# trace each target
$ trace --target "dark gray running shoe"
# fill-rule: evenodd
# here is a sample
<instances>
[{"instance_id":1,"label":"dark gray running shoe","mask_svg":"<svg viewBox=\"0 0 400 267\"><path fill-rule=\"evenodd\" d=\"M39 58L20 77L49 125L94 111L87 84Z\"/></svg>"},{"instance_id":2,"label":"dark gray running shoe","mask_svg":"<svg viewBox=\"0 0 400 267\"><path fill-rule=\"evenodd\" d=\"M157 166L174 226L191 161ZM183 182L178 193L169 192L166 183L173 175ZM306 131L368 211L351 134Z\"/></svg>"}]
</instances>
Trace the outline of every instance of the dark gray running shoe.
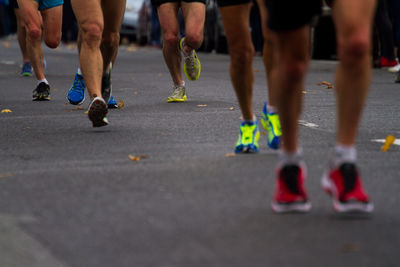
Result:
<instances>
[{"instance_id":1,"label":"dark gray running shoe","mask_svg":"<svg viewBox=\"0 0 400 267\"><path fill-rule=\"evenodd\" d=\"M49 101L50 99L50 86L44 82L40 82L37 87L33 90L33 94L32 99L34 101Z\"/></svg>"}]
</instances>

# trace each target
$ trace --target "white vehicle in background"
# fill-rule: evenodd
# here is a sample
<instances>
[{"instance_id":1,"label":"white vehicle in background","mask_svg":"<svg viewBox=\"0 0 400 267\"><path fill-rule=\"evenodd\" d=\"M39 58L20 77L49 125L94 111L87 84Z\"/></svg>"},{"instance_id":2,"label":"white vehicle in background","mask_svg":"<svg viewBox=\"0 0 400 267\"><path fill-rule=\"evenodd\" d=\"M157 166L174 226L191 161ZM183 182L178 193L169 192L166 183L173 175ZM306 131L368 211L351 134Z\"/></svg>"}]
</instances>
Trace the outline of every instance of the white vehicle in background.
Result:
<instances>
[{"instance_id":1,"label":"white vehicle in background","mask_svg":"<svg viewBox=\"0 0 400 267\"><path fill-rule=\"evenodd\" d=\"M126 3L126 7L124 17L122 22L121 29L120 33L121 37L125 37L129 38L130 41L135 41L136 39L137 30L138 26L138 18L139 10L143 2L143 0L127 0Z\"/></svg>"}]
</instances>

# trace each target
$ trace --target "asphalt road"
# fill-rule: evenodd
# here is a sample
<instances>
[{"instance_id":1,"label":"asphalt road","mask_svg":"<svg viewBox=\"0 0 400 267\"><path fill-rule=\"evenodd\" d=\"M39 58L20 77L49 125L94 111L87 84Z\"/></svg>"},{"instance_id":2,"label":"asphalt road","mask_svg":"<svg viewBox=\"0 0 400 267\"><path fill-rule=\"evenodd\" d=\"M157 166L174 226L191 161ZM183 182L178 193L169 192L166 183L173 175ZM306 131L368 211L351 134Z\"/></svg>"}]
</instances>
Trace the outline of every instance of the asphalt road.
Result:
<instances>
[{"instance_id":1,"label":"asphalt road","mask_svg":"<svg viewBox=\"0 0 400 267\"><path fill-rule=\"evenodd\" d=\"M335 137L335 106L334 91L316 84L322 81L332 82L336 62L313 61L308 76L300 132L300 138L308 168L307 186L314 209L308 214L275 215L269 208L274 189L274 169L278 153L267 148L265 134L261 138L261 152L256 155L227 156L233 149L238 133L240 112L229 78L229 59L227 55L199 54L203 69L199 81L187 83L188 102L170 105L165 101L173 88L159 49L122 46L113 73L114 98L125 103L123 108L109 111L110 126L94 129L84 111L66 103L66 93L72 82L78 63L76 48L64 46L52 51L46 48L47 74L51 87L51 102L31 102L31 93L36 84L35 78L19 77L21 57L15 40L0 42L0 110L11 109L12 113L0 113L0 267L140 267L199 266L203 267L318 266L399 266L398 254L400 245L400 145L393 144L387 153L380 150L382 144L376 141L390 134L400 138L400 85L393 83L394 75L383 69L374 69L372 85L357 142L359 162L364 184L375 204L375 211L371 216L333 214L330 200L320 188L320 178L329 158ZM259 117L266 96L264 70L261 58L257 56L254 63L255 78L254 107ZM141 158L134 162L128 156ZM87 98L82 107L86 109L88 102Z\"/></svg>"}]
</instances>

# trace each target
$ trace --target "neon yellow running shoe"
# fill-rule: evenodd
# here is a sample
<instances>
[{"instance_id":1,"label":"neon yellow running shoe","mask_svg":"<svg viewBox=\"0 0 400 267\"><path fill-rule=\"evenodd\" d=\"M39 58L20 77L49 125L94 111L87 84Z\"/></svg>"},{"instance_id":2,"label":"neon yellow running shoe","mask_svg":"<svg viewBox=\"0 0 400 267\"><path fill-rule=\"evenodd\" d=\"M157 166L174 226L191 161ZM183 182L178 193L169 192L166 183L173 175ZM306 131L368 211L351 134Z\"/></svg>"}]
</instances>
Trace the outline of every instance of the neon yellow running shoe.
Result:
<instances>
[{"instance_id":1,"label":"neon yellow running shoe","mask_svg":"<svg viewBox=\"0 0 400 267\"><path fill-rule=\"evenodd\" d=\"M281 141L281 137L282 133L281 128L279 117L277 113L269 113L267 109L267 102L265 102L262 114L261 123L263 127L267 132L268 140L268 146L272 149L278 149Z\"/></svg>"},{"instance_id":2,"label":"neon yellow running shoe","mask_svg":"<svg viewBox=\"0 0 400 267\"><path fill-rule=\"evenodd\" d=\"M257 122L255 122L243 121L240 126L240 131L239 135L238 140L235 147L235 153L255 153L259 151L259 147L258 142L260 134L258 127Z\"/></svg>"},{"instance_id":3,"label":"neon yellow running shoe","mask_svg":"<svg viewBox=\"0 0 400 267\"><path fill-rule=\"evenodd\" d=\"M187 98L185 91L185 86L183 85L175 85L172 93L168 98L167 102L184 102L188 99Z\"/></svg>"},{"instance_id":4,"label":"neon yellow running shoe","mask_svg":"<svg viewBox=\"0 0 400 267\"><path fill-rule=\"evenodd\" d=\"M197 80L200 76L201 69L201 65L196 52L193 48L192 52L188 55L187 56L183 49L183 43L185 38L183 36L180 41L179 46L184 56L184 72L188 79L191 80Z\"/></svg>"}]
</instances>

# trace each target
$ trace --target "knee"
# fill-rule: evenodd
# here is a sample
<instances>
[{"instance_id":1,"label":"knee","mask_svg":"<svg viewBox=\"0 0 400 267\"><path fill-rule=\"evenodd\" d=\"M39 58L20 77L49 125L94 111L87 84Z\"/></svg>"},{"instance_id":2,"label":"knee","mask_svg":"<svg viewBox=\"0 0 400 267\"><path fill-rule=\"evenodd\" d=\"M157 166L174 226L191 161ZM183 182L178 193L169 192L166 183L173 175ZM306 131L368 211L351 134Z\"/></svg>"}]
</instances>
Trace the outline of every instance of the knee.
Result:
<instances>
[{"instance_id":1,"label":"knee","mask_svg":"<svg viewBox=\"0 0 400 267\"><path fill-rule=\"evenodd\" d=\"M173 33L164 33L163 41L163 45L165 45L169 47L176 47L178 45L179 39L178 35Z\"/></svg>"},{"instance_id":2,"label":"knee","mask_svg":"<svg viewBox=\"0 0 400 267\"><path fill-rule=\"evenodd\" d=\"M81 25L82 35L82 42L90 46L99 46L102 39L103 26L101 23L93 22L86 22Z\"/></svg>"},{"instance_id":3,"label":"knee","mask_svg":"<svg viewBox=\"0 0 400 267\"><path fill-rule=\"evenodd\" d=\"M56 35L46 36L45 35L45 40L44 40L47 47L52 48L52 49L57 48L60 42L61 38L61 34L54 34Z\"/></svg>"},{"instance_id":4,"label":"knee","mask_svg":"<svg viewBox=\"0 0 400 267\"><path fill-rule=\"evenodd\" d=\"M120 40L120 36L119 32L110 32L106 33L103 33L102 40L103 41L101 41L103 45L111 47L114 46L118 46Z\"/></svg>"},{"instance_id":5,"label":"knee","mask_svg":"<svg viewBox=\"0 0 400 267\"><path fill-rule=\"evenodd\" d=\"M186 44L194 49L198 49L201 45L203 40L203 36L202 33L198 32L200 33L187 33L185 37L185 42Z\"/></svg>"},{"instance_id":6,"label":"knee","mask_svg":"<svg viewBox=\"0 0 400 267\"><path fill-rule=\"evenodd\" d=\"M36 26L31 26L26 27L27 31L27 34L30 40L35 41L41 41L42 36L42 32L41 28Z\"/></svg>"},{"instance_id":7,"label":"knee","mask_svg":"<svg viewBox=\"0 0 400 267\"><path fill-rule=\"evenodd\" d=\"M298 56L289 57L285 58L281 58L278 63L278 66L281 66L280 70L284 77L286 77L285 79L287 83L298 83L302 82L306 74L308 66L308 60L307 56L300 55Z\"/></svg>"},{"instance_id":8,"label":"knee","mask_svg":"<svg viewBox=\"0 0 400 267\"><path fill-rule=\"evenodd\" d=\"M371 48L369 34L365 34L361 32L357 32L346 38L343 38L340 40L338 45L339 57L343 64L356 64L359 62L363 64L362 60L366 57L369 57Z\"/></svg>"},{"instance_id":9,"label":"knee","mask_svg":"<svg viewBox=\"0 0 400 267\"><path fill-rule=\"evenodd\" d=\"M254 55L254 47L250 44L242 44L238 42L234 42L236 43L229 47L229 51L231 59L231 62L233 66L245 66L252 63L252 62Z\"/></svg>"}]
</instances>

